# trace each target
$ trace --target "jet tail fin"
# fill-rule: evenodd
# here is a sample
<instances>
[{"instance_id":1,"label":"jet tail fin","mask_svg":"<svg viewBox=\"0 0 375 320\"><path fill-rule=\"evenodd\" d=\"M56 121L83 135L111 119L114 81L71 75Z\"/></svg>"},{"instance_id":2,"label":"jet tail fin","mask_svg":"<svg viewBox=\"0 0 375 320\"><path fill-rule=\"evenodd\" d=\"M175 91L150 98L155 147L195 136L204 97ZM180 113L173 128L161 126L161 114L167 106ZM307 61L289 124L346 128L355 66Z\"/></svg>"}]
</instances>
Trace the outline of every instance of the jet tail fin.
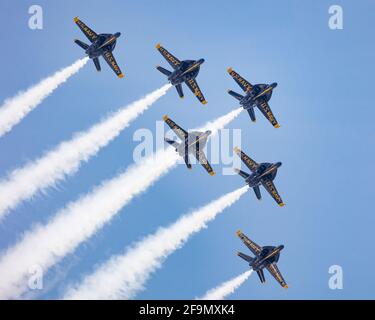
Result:
<instances>
[{"instance_id":1,"label":"jet tail fin","mask_svg":"<svg viewBox=\"0 0 375 320\"><path fill-rule=\"evenodd\" d=\"M191 169L192 167L189 160L188 144L187 138L184 143L185 147L184 158L185 163L188 169Z\"/></svg>"},{"instance_id":2,"label":"jet tail fin","mask_svg":"<svg viewBox=\"0 0 375 320\"><path fill-rule=\"evenodd\" d=\"M169 76L173 73L172 72L162 67L158 66L157 67L156 66L157 70L164 74L164 75Z\"/></svg>"},{"instance_id":3,"label":"jet tail fin","mask_svg":"<svg viewBox=\"0 0 375 320\"><path fill-rule=\"evenodd\" d=\"M82 48L82 49L87 50L87 49L89 46L88 44L84 43L84 42L77 39L75 39L74 42Z\"/></svg>"},{"instance_id":4,"label":"jet tail fin","mask_svg":"<svg viewBox=\"0 0 375 320\"><path fill-rule=\"evenodd\" d=\"M249 107L251 108L247 109L249 115L252 121L255 122L256 120L254 109L253 107Z\"/></svg>"},{"instance_id":5,"label":"jet tail fin","mask_svg":"<svg viewBox=\"0 0 375 320\"><path fill-rule=\"evenodd\" d=\"M176 148L179 146L179 143L173 140L167 139L169 138L164 138L165 142L166 142Z\"/></svg>"},{"instance_id":6,"label":"jet tail fin","mask_svg":"<svg viewBox=\"0 0 375 320\"><path fill-rule=\"evenodd\" d=\"M253 186L253 189L258 200L261 200L262 196L261 198L261 192L259 186L255 186L254 188Z\"/></svg>"},{"instance_id":7,"label":"jet tail fin","mask_svg":"<svg viewBox=\"0 0 375 320\"><path fill-rule=\"evenodd\" d=\"M261 283L265 283L266 282L263 270L258 270L257 273L261 282Z\"/></svg>"},{"instance_id":8,"label":"jet tail fin","mask_svg":"<svg viewBox=\"0 0 375 320\"><path fill-rule=\"evenodd\" d=\"M184 94L183 91L182 86L183 85L179 84L177 86L176 84L176 89L180 98L184 98Z\"/></svg>"},{"instance_id":9,"label":"jet tail fin","mask_svg":"<svg viewBox=\"0 0 375 320\"><path fill-rule=\"evenodd\" d=\"M242 95L235 92L231 90L228 90L228 94L229 94L238 100L240 100L244 98L244 96L242 96Z\"/></svg>"},{"instance_id":10,"label":"jet tail fin","mask_svg":"<svg viewBox=\"0 0 375 320\"><path fill-rule=\"evenodd\" d=\"M189 156L186 152L184 158L184 160L186 165L188 169L191 169L192 167L192 165L191 165L189 160Z\"/></svg>"},{"instance_id":11,"label":"jet tail fin","mask_svg":"<svg viewBox=\"0 0 375 320\"><path fill-rule=\"evenodd\" d=\"M234 169L236 173L240 174L239 175L245 179L247 179L249 176L249 174L239 169Z\"/></svg>"},{"instance_id":12,"label":"jet tail fin","mask_svg":"<svg viewBox=\"0 0 375 320\"><path fill-rule=\"evenodd\" d=\"M250 263L255 259L241 252L237 252L237 255L246 261Z\"/></svg>"},{"instance_id":13,"label":"jet tail fin","mask_svg":"<svg viewBox=\"0 0 375 320\"><path fill-rule=\"evenodd\" d=\"M98 58L94 58L93 61L95 66L97 70L97 71L101 71L101 68L100 63Z\"/></svg>"}]
</instances>

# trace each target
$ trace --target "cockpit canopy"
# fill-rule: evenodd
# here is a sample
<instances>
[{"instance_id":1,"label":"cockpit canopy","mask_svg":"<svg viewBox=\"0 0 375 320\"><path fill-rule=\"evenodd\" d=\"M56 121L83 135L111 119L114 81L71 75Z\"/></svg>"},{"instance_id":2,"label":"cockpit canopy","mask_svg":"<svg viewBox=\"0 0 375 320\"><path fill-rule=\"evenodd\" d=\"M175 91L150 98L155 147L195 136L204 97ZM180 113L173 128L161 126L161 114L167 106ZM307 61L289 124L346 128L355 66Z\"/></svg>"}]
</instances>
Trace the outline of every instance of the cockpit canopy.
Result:
<instances>
[{"instance_id":1,"label":"cockpit canopy","mask_svg":"<svg viewBox=\"0 0 375 320\"><path fill-rule=\"evenodd\" d=\"M262 173L268 169L271 165L270 163L262 163L258 166L257 170L257 173L261 174Z\"/></svg>"},{"instance_id":2,"label":"cockpit canopy","mask_svg":"<svg viewBox=\"0 0 375 320\"><path fill-rule=\"evenodd\" d=\"M185 60L181 61L180 67L181 69L185 69L189 67L194 61L195 60Z\"/></svg>"},{"instance_id":3,"label":"cockpit canopy","mask_svg":"<svg viewBox=\"0 0 375 320\"><path fill-rule=\"evenodd\" d=\"M262 252L261 250L260 257L261 259L264 258L272 252L276 247L274 246L266 246L262 247ZM270 260L269 262L277 262L279 259L279 255L280 257L279 251L278 253L268 259L267 260L267 261Z\"/></svg>"}]
</instances>

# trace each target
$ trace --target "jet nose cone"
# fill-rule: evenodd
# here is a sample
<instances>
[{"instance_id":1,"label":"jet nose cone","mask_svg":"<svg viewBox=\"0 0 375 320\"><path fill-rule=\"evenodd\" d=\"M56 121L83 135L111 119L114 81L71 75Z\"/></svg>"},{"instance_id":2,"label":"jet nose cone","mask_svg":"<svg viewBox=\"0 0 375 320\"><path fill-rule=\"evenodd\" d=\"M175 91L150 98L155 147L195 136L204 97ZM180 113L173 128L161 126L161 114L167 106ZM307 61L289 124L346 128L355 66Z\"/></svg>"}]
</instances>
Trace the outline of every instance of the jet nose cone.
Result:
<instances>
[{"instance_id":1,"label":"jet nose cone","mask_svg":"<svg viewBox=\"0 0 375 320\"><path fill-rule=\"evenodd\" d=\"M278 84L275 82L276 83L272 83L271 86L272 88L276 88Z\"/></svg>"},{"instance_id":2,"label":"jet nose cone","mask_svg":"<svg viewBox=\"0 0 375 320\"><path fill-rule=\"evenodd\" d=\"M213 131L207 130L206 133L208 135L210 135L212 132Z\"/></svg>"},{"instance_id":3,"label":"jet nose cone","mask_svg":"<svg viewBox=\"0 0 375 320\"><path fill-rule=\"evenodd\" d=\"M282 162L278 162L275 164L278 169L282 164Z\"/></svg>"},{"instance_id":4,"label":"jet nose cone","mask_svg":"<svg viewBox=\"0 0 375 320\"><path fill-rule=\"evenodd\" d=\"M198 60L199 65L200 64L202 64L206 61L203 59L202 59Z\"/></svg>"},{"instance_id":5,"label":"jet nose cone","mask_svg":"<svg viewBox=\"0 0 375 320\"><path fill-rule=\"evenodd\" d=\"M120 34L122 33L118 32L113 35L117 38L118 38L122 35Z\"/></svg>"},{"instance_id":6,"label":"jet nose cone","mask_svg":"<svg viewBox=\"0 0 375 320\"><path fill-rule=\"evenodd\" d=\"M279 246L280 250L284 249L284 245L281 245Z\"/></svg>"}]
</instances>

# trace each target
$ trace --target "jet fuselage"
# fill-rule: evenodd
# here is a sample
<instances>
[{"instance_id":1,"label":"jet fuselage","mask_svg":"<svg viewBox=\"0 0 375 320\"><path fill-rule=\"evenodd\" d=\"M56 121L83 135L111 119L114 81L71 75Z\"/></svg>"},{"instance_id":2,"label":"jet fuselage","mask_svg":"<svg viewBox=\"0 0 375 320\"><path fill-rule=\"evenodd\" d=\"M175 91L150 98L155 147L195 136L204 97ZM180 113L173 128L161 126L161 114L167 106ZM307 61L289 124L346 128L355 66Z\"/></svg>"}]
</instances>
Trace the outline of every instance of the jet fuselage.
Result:
<instances>
[{"instance_id":1,"label":"jet fuselage","mask_svg":"<svg viewBox=\"0 0 375 320\"><path fill-rule=\"evenodd\" d=\"M200 69L200 65L204 62L204 58L199 60L187 60L181 61L179 67L168 76L168 79L172 85L176 86L176 85L184 83L186 81L196 78L198 74Z\"/></svg>"},{"instance_id":2,"label":"jet fuselage","mask_svg":"<svg viewBox=\"0 0 375 320\"><path fill-rule=\"evenodd\" d=\"M258 271L265 268L271 264L275 262L278 262L280 256L280 252L284 247L285 246L281 245L277 247L271 246L266 246L262 247L262 249L261 253L257 256L256 256L254 260L249 263L249 265L254 271Z\"/></svg>"},{"instance_id":3,"label":"jet fuselage","mask_svg":"<svg viewBox=\"0 0 375 320\"><path fill-rule=\"evenodd\" d=\"M200 132L192 131L194 132L189 132L188 135L187 139L186 139L180 143L176 149L176 151L180 156L184 157L185 156L186 148L187 145L187 152L190 154L196 154L197 150L201 150L205 147L208 138L211 133L212 132L208 130L205 132Z\"/></svg>"},{"instance_id":4,"label":"jet fuselage","mask_svg":"<svg viewBox=\"0 0 375 320\"><path fill-rule=\"evenodd\" d=\"M253 86L251 90L247 92L246 96L243 97L240 101L240 103L243 107L245 109L256 107L257 103L264 101L268 102L271 98L273 89L277 86L277 83L273 83L269 85L265 84L258 84Z\"/></svg>"},{"instance_id":5,"label":"jet fuselage","mask_svg":"<svg viewBox=\"0 0 375 320\"><path fill-rule=\"evenodd\" d=\"M258 167L256 171L249 175L249 177L245 180L247 184L251 187L253 187L261 185L263 179L270 179L273 181L275 178L277 173L277 169L281 166L282 162L278 162L273 164L269 163L261 163Z\"/></svg>"},{"instance_id":6,"label":"jet fuselage","mask_svg":"<svg viewBox=\"0 0 375 320\"><path fill-rule=\"evenodd\" d=\"M106 51L110 51L111 53L114 49L116 45L117 38L119 38L121 34L122 33L118 32L114 34L99 34L97 39L87 48L85 52L91 59L96 58L102 55Z\"/></svg>"}]
</instances>

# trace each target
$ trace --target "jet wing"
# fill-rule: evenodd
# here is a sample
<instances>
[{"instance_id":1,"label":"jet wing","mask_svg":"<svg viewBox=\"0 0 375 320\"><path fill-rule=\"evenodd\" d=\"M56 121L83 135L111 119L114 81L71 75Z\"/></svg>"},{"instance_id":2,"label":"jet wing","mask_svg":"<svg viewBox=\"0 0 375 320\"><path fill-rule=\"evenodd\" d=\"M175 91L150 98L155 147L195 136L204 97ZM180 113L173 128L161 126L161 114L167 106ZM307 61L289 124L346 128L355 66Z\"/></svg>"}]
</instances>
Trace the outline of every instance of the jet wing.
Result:
<instances>
[{"instance_id":1,"label":"jet wing","mask_svg":"<svg viewBox=\"0 0 375 320\"><path fill-rule=\"evenodd\" d=\"M279 128L280 126L277 121L273 114L271 109L266 101L262 101L262 102L257 104L257 105L259 109L262 113L269 121L275 128Z\"/></svg>"},{"instance_id":2,"label":"jet wing","mask_svg":"<svg viewBox=\"0 0 375 320\"><path fill-rule=\"evenodd\" d=\"M173 68L173 69L177 69L178 67L181 63L179 59L178 59L174 56L172 54L159 44L157 44L156 47L157 49L167 61Z\"/></svg>"},{"instance_id":3,"label":"jet wing","mask_svg":"<svg viewBox=\"0 0 375 320\"><path fill-rule=\"evenodd\" d=\"M227 71L241 88L246 92L250 91L253 87L249 82L242 77L236 72L231 68L228 68Z\"/></svg>"},{"instance_id":4,"label":"jet wing","mask_svg":"<svg viewBox=\"0 0 375 320\"><path fill-rule=\"evenodd\" d=\"M200 163L206 170L211 176L215 175L215 173L212 168L207 159L203 151L198 149L195 155L195 156Z\"/></svg>"},{"instance_id":5,"label":"jet wing","mask_svg":"<svg viewBox=\"0 0 375 320\"><path fill-rule=\"evenodd\" d=\"M164 116L163 119L166 123L176 134L182 141L186 141L185 140L188 136L188 132L187 132L179 126L172 120L167 116Z\"/></svg>"},{"instance_id":6,"label":"jet wing","mask_svg":"<svg viewBox=\"0 0 375 320\"><path fill-rule=\"evenodd\" d=\"M239 230L238 229L237 234L238 236L250 250L254 255L258 256L261 252L261 247L251 240L244 234Z\"/></svg>"},{"instance_id":7,"label":"jet wing","mask_svg":"<svg viewBox=\"0 0 375 320\"><path fill-rule=\"evenodd\" d=\"M258 168L258 163L256 162L248 156L242 151L237 147L235 147L234 150L238 156L240 156L241 159L249 169L253 172Z\"/></svg>"},{"instance_id":8,"label":"jet wing","mask_svg":"<svg viewBox=\"0 0 375 320\"><path fill-rule=\"evenodd\" d=\"M263 179L262 182L263 187L265 188L278 204L280 206L284 206L284 204L273 182L269 179Z\"/></svg>"},{"instance_id":9,"label":"jet wing","mask_svg":"<svg viewBox=\"0 0 375 320\"><path fill-rule=\"evenodd\" d=\"M288 286L286 283L279 270L276 263L275 262L266 267L267 269L271 274L280 284L283 288L288 288Z\"/></svg>"},{"instance_id":10,"label":"jet wing","mask_svg":"<svg viewBox=\"0 0 375 320\"><path fill-rule=\"evenodd\" d=\"M113 55L110 51L105 51L102 56L103 56L104 59L119 78L122 78L123 76L123 74L115 59Z\"/></svg>"},{"instance_id":11,"label":"jet wing","mask_svg":"<svg viewBox=\"0 0 375 320\"><path fill-rule=\"evenodd\" d=\"M185 82L186 84L189 88L195 95L202 104L206 104L207 102L204 97L195 79L191 79Z\"/></svg>"},{"instance_id":12,"label":"jet wing","mask_svg":"<svg viewBox=\"0 0 375 320\"><path fill-rule=\"evenodd\" d=\"M97 39L98 35L84 23L77 17L76 18L75 16L74 21L85 35L91 42L93 42Z\"/></svg>"}]
</instances>

